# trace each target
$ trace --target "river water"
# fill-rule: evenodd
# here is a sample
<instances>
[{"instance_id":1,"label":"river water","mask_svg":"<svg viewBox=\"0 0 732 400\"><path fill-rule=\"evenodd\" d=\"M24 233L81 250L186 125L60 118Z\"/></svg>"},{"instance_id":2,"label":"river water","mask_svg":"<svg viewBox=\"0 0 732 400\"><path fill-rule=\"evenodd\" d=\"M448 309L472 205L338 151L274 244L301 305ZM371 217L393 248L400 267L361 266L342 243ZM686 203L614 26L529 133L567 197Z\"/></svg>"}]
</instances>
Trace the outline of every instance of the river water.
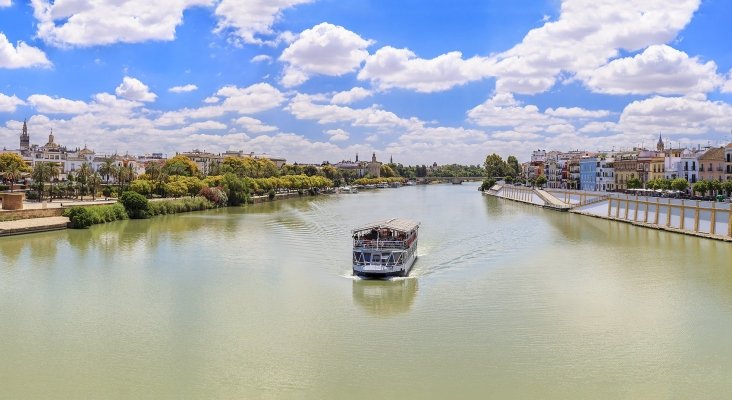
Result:
<instances>
[{"instance_id":1,"label":"river water","mask_svg":"<svg viewBox=\"0 0 732 400\"><path fill-rule=\"evenodd\" d=\"M422 186L292 200L244 207L112 223L87 229L0 238L0 397L12 399L51 398L353 399L466 398L619 399L728 398L732 387L732 244L635 227L630 225L537 208L481 195L474 184ZM409 277L384 282L351 278L350 228L387 216L421 220L419 258Z\"/></svg>"}]
</instances>

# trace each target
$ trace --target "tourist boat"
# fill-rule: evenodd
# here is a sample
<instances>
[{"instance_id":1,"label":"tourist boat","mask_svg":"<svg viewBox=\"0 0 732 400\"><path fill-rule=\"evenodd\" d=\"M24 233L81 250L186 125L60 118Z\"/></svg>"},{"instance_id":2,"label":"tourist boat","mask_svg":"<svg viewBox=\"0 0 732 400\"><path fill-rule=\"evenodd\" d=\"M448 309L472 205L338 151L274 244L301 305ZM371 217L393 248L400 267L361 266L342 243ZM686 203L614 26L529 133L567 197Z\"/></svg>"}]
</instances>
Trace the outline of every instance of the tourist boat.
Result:
<instances>
[{"instance_id":1,"label":"tourist boat","mask_svg":"<svg viewBox=\"0 0 732 400\"><path fill-rule=\"evenodd\" d=\"M387 220L377 221L352 230L353 244L353 274L359 276L383 278L393 276L407 276L417 258L417 248L419 223L404 219L395 218Z\"/></svg>"},{"instance_id":2,"label":"tourist boat","mask_svg":"<svg viewBox=\"0 0 732 400\"><path fill-rule=\"evenodd\" d=\"M353 194L354 194L358 193L358 189L355 187L347 186L340 188L340 193Z\"/></svg>"},{"instance_id":3,"label":"tourist boat","mask_svg":"<svg viewBox=\"0 0 732 400\"><path fill-rule=\"evenodd\" d=\"M378 188L389 188L389 184L384 182L385 183L380 183L375 186Z\"/></svg>"},{"instance_id":4,"label":"tourist boat","mask_svg":"<svg viewBox=\"0 0 732 400\"><path fill-rule=\"evenodd\" d=\"M406 182L407 187L408 186L415 186L416 184L416 182L414 181L410 181L412 180Z\"/></svg>"}]
</instances>

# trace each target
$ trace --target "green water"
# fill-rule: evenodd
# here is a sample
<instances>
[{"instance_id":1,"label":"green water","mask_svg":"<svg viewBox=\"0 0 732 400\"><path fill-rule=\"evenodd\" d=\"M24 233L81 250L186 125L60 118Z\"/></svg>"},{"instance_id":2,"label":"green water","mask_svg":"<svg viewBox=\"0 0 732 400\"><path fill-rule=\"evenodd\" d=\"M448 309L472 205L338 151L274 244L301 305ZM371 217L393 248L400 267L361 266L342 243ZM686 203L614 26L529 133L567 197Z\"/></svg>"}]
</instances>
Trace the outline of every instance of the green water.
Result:
<instances>
[{"instance_id":1,"label":"green water","mask_svg":"<svg viewBox=\"0 0 732 400\"><path fill-rule=\"evenodd\" d=\"M475 185L430 185L288 201L231 209L114 223L93 228L0 238L0 399L184 399L371 399L478 398L607 399L730 398L732 381L732 245L522 205L479 195ZM350 228L372 220L398 216L421 221L419 258L409 278L389 281L364 281L350 278Z\"/></svg>"}]
</instances>

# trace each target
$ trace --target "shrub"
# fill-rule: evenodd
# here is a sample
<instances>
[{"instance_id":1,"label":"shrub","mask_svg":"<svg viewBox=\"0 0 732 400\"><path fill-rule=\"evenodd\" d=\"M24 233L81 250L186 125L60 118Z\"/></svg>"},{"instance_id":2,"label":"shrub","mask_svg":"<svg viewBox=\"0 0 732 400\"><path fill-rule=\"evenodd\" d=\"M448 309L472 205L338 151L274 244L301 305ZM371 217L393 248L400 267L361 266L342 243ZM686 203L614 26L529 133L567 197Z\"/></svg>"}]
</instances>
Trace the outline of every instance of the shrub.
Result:
<instances>
[{"instance_id":1,"label":"shrub","mask_svg":"<svg viewBox=\"0 0 732 400\"><path fill-rule=\"evenodd\" d=\"M93 224L93 219L91 213L87 208L83 207L73 207L63 212L70 220L70 224L71 228L78 229L83 229L87 228Z\"/></svg>"},{"instance_id":2,"label":"shrub","mask_svg":"<svg viewBox=\"0 0 732 400\"><path fill-rule=\"evenodd\" d=\"M216 207L214 203L203 197L196 197L192 198L169 200L153 201L149 203L148 213L150 216L172 214L193 211L200 211L210 209Z\"/></svg>"},{"instance_id":3,"label":"shrub","mask_svg":"<svg viewBox=\"0 0 732 400\"><path fill-rule=\"evenodd\" d=\"M215 205L220 207L222 206L226 206L228 201L228 197L221 187L205 187L200 190L199 195L205 198L211 202Z\"/></svg>"},{"instance_id":4,"label":"shrub","mask_svg":"<svg viewBox=\"0 0 732 400\"><path fill-rule=\"evenodd\" d=\"M31 190L33 191L26 191L26 196L25 196L27 200L38 200L38 193L39 192Z\"/></svg>"},{"instance_id":5,"label":"shrub","mask_svg":"<svg viewBox=\"0 0 732 400\"><path fill-rule=\"evenodd\" d=\"M274 189L270 189L268 193L268 197L271 201L272 200L275 198L276 193Z\"/></svg>"},{"instance_id":6,"label":"shrub","mask_svg":"<svg viewBox=\"0 0 732 400\"><path fill-rule=\"evenodd\" d=\"M127 191L121 195L119 200L124 207L130 219L143 219L148 217L148 200L144 196L140 194L135 192Z\"/></svg>"}]
</instances>

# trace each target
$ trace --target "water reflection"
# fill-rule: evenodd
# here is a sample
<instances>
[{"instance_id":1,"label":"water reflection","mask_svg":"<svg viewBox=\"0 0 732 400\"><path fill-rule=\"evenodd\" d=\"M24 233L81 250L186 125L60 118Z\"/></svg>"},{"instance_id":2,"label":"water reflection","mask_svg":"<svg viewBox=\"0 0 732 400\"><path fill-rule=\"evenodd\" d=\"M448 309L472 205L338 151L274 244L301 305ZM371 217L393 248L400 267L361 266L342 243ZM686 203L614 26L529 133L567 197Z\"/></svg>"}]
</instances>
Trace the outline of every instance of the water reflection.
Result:
<instances>
[{"instance_id":1,"label":"water reflection","mask_svg":"<svg viewBox=\"0 0 732 400\"><path fill-rule=\"evenodd\" d=\"M370 314L387 317L405 313L409 311L414 302L418 289L418 280L413 278L408 278L404 279L382 280L354 279L352 289L354 303L357 304Z\"/></svg>"}]
</instances>

